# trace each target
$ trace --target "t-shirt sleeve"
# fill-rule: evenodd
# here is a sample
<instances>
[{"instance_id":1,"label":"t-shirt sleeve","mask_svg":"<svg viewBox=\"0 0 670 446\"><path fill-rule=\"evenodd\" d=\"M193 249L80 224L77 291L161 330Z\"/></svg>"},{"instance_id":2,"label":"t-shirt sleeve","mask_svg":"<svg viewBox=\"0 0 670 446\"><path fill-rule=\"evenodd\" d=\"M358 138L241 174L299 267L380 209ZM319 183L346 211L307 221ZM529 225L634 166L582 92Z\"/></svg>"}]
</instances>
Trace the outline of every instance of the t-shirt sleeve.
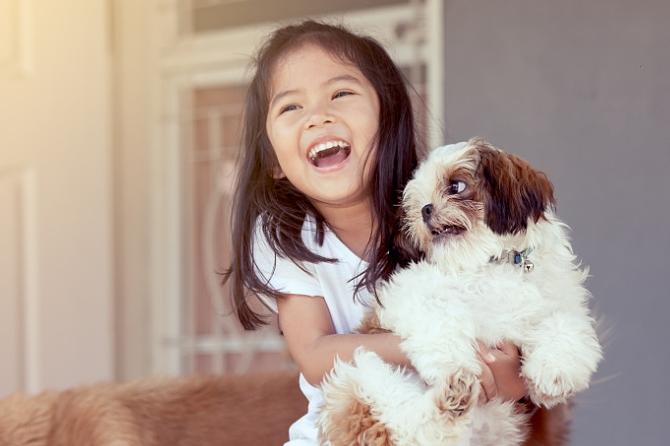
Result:
<instances>
[{"instance_id":1,"label":"t-shirt sleeve","mask_svg":"<svg viewBox=\"0 0 670 446\"><path fill-rule=\"evenodd\" d=\"M309 263L301 263L305 270L299 267L290 259L281 257L272 250L266 238L261 230L257 228L254 235L253 246L253 255L255 267L259 279L266 281L269 286L283 294L293 294L313 296L322 296L322 292L318 280L315 275L314 265ZM271 296L263 295L257 295L261 301L276 313L277 309L276 301Z\"/></svg>"}]
</instances>

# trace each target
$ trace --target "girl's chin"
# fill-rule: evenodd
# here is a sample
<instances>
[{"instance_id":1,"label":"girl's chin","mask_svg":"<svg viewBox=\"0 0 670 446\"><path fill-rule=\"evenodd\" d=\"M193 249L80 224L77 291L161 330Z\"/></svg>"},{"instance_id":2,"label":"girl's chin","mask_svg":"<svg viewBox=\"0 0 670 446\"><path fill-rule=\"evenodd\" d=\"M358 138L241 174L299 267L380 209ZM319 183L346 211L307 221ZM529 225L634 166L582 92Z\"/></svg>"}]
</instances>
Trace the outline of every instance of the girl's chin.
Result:
<instances>
[{"instance_id":1,"label":"girl's chin","mask_svg":"<svg viewBox=\"0 0 670 446\"><path fill-rule=\"evenodd\" d=\"M312 196L311 200L317 208L322 206L336 208L348 207L361 202L364 196L360 189L355 189L347 190L341 185L332 184L334 185L327 185ZM351 187L351 182L345 186Z\"/></svg>"}]
</instances>

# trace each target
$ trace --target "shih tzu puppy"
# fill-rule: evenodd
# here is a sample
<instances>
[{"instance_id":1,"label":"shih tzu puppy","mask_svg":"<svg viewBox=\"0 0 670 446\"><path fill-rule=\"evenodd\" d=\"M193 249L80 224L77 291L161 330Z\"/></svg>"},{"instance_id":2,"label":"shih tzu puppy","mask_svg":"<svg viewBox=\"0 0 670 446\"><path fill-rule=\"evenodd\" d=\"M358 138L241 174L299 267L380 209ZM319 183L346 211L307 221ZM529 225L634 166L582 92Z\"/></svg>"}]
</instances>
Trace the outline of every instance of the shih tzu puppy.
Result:
<instances>
[{"instance_id":1,"label":"shih tzu puppy","mask_svg":"<svg viewBox=\"0 0 670 446\"><path fill-rule=\"evenodd\" d=\"M481 368L476 351L476 339L492 347L506 339L519 347L523 358L521 371L534 405L551 408L587 388L602 354L588 306L589 292L582 286L588 273L579 266L566 233L567 227L554 214L553 188L547 177L516 156L504 152L477 138L467 142L436 148L419 167L403 193L404 229L409 243L423 252L425 259L395 273L379 290L379 302L364 322L360 332L391 331L402 338L401 346L415 369L410 371L384 363L375 353L358 348L351 363L339 361L322 385L325 399L318 422L323 443L333 445L379 445L416 446L449 445L508 446L522 444L527 434L527 415L516 410L515 404L496 398L477 406Z\"/></svg>"}]
</instances>

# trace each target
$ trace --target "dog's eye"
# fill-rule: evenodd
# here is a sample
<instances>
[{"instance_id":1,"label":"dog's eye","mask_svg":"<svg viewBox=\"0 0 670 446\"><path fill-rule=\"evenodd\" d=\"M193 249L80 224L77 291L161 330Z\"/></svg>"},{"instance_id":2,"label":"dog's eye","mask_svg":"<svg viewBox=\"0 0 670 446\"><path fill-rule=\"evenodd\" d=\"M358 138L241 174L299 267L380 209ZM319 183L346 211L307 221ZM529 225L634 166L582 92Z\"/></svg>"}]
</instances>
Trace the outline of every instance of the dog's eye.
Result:
<instances>
[{"instance_id":1,"label":"dog's eye","mask_svg":"<svg viewBox=\"0 0 670 446\"><path fill-rule=\"evenodd\" d=\"M451 181L447 189L448 194L456 194L461 193L465 190L467 186L465 182L461 181Z\"/></svg>"}]
</instances>

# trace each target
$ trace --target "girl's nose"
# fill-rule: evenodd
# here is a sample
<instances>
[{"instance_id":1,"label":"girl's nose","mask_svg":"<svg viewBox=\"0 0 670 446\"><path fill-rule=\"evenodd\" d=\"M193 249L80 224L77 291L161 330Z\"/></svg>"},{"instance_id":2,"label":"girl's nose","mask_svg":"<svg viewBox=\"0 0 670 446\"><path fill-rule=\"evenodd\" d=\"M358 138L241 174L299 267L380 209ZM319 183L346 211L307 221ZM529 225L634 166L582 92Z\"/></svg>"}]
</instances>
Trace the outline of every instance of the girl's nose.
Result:
<instances>
[{"instance_id":1,"label":"girl's nose","mask_svg":"<svg viewBox=\"0 0 670 446\"><path fill-rule=\"evenodd\" d=\"M333 120L330 116L322 114L318 115L312 115L309 120L308 123L307 128L311 128L316 127L327 124L333 122Z\"/></svg>"},{"instance_id":2,"label":"girl's nose","mask_svg":"<svg viewBox=\"0 0 670 446\"><path fill-rule=\"evenodd\" d=\"M311 129L309 128L320 126L334 122L333 116L329 113L325 107L320 107L322 108L315 109L311 114L306 124L306 128Z\"/></svg>"}]
</instances>

